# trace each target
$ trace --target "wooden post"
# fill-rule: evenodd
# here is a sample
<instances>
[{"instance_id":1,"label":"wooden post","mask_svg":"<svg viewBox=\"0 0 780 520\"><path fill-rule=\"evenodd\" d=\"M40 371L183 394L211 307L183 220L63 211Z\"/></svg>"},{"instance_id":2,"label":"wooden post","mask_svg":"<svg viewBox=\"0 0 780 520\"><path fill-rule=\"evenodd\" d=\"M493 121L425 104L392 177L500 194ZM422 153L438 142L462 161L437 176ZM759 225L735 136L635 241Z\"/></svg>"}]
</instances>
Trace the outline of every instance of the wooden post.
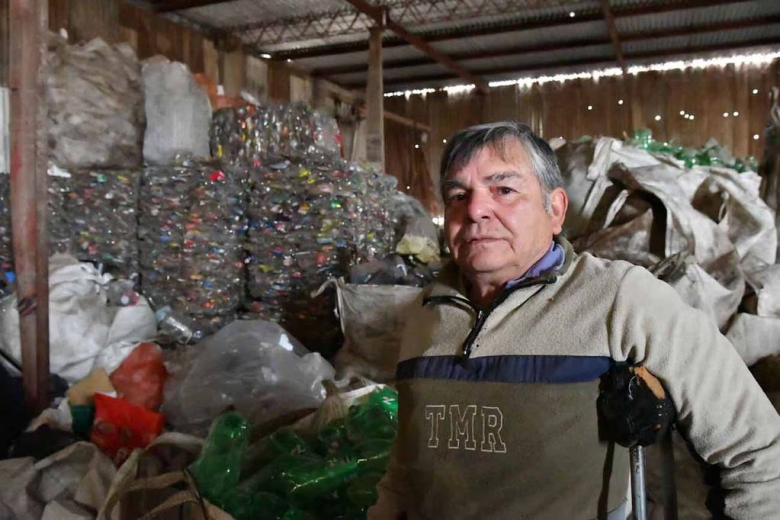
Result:
<instances>
[{"instance_id":1,"label":"wooden post","mask_svg":"<svg viewBox=\"0 0 780 520\"><path fill-rule=\"evenodd\" d=\"M367 115L366 119L367 131L366 157L368 162L372 164L381 171L384 171L385 163L384 114L382 51L382 40L383 26L374 26L370 30L368 81L366 95Z\"/></svg>"},{"instance_id":2,"label":"wooden post","mask_svg":"<svg viewBox=\"0 0 780 520\"><path fill-rule=\"evenodd\" d=\"M49 355L48 290L47 172L47 143L45 133L45 107L43 85L48 17L47 2L36 0L10 0L10 51L11 124L11 212L16 285L20 322L24 389L27 405L31 412L36 413L48 406Z\"/></svg>"}]
</instances>

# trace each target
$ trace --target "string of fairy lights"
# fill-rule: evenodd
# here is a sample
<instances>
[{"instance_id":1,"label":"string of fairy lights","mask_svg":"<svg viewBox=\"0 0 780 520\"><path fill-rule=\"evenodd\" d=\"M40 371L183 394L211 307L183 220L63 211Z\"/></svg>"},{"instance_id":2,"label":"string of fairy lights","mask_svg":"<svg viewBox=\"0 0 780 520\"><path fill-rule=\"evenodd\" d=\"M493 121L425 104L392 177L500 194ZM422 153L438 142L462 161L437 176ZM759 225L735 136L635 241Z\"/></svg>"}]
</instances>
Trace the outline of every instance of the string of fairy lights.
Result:
<instances>
[{"instance_id":1,"label":"string of fairy lights","mask_svg":"<svg viewBox=\"0 0 780 520\"><path fill-rule=\"evenodd\" d=\"M741 66L758 67L768 65L780 57L780 51L724 56L705 59L678 60L642 65L633 65L627 68L627 74L635 75L647 72L658 72L696 70L712 67ZM564 73L552 75L526 76L509 80L494 81L489 83L489 88L494 88L515 85L521 88L529 88L534 85L541 85L553 82L563 83L569 81L580 79L589 79L597 81L601 78L619 76L623 74L622 68L617 67L606 68L572 73ZM391 97L420 95L424 96L439 91L446 92L449 96L471 92L475 87L472 83L438 88L425 88L384 93L384 97Z\"/></svg>"},{"instance_id":2,"label":"string of fairy lights","mask_svg":"<svg viewBox=\"0 0 780 520\"><path fill-rule=\"evenodd\" d=\"M738 66L755 67L767 66L780 57L780 51L775 51L714 57L706 59L702 58L687 60L677 60L641 65L628 66L627 73L631 75L641 74L647 72L660 72L698 70L714 67ZM542 85L555 82L562 83L569 81L587 79L597 81L601 78L619 76L623 74L623 69L616 67L570 73L564 73L552 75L527 76L509 80L494 81L489 83L489 88L495 88L515 85L519 88L526 89L536 85ZM448 95L461 95L471 92L475 87L472 83L436 88L423 88L385 93L384 97L396 97L403 96L407 98L414 95L426 96L438 92L444 92ZM678 115L691 122L696 119L695 115L685 110L681 110ZM740 111L723 111L723 118L740 117ZM663 120L662 114L656 114L653 118L657 123ZM752 134L753 140L760 140L760 133ZM587 111L591 112L595 110L594 105L587 105ZM753 88L750 93L755 95L760 92L758 88ZM618 99L617 104L624 105L624 99ZM415 149L419 149L421 145L415 144ZM447 142L444 138L443 145Z\"/></svg>"}]
</instances>

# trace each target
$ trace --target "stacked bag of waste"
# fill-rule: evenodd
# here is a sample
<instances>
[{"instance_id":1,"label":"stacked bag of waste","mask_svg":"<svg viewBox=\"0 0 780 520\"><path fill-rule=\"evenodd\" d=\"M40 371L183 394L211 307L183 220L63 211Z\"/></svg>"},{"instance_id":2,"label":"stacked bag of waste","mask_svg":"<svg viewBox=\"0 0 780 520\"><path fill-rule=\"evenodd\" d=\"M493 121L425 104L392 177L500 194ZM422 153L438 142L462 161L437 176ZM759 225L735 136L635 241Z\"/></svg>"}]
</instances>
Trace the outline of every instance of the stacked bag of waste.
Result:
<instances>
[{"instance_id":1,"label":"stacked bag of waste","mask_svg":"<svg viewBox=\"0 0 780 520\"><path fill-rule=\"evenodd\" d=\"M605 258L625 260L645 267L672 286L687 303L707 313L729 339L749 367L766 357L780 354L780 265L776 264L777 233L774 213L759 196L761 178L747 167L750 161L739 164L722 148L710 143L696 154L696 161L672 151L673 145L652 142L643 132L627 143L607 137L569 142L556 151L570 201L564 229L577 250ZM683 441L675 435L675 446L681 518L710 518L702 499L706 494L697 463L689 457ZM654 447L648 453L650 501L662 503L661 457ZM724 163L740 169L726 168Z\"/></svg>"},{"instance_id":2,"label":"stacked bag of waste","mask_svg":"<svg viewBox=\"0 0 780 520\"><path fill-rule=\"evenodd\" d=\"M168 306L187 318L193 326L196 340L214 332L235 318L243 294L244 276L242 244L246 227L245 208L245 176L243 170L236 168L223 168L220 164L197 161L184 161L180 166L149 167L145 170L140 191L139 239L142 292L158 307Z\"/></svg>"},{"instance_id":3,"label":"stacked bag of waste","mask_svg":"<svg viewBox=\"0 0 780 520\"><path fill-rule=\"evenodd\" d=\"M64 202L64 212L71 227L73 254L77 259L103 265L104 269L119 278L136 279L138 271L137 222L138 191L141 175L141 169L109 170L90 170L73 171L71 182L71 188Z\"/></svg>"},{"instance_id":4,"label":"stacked bag of waste","mask_svg":"<svg viewBox=\"0 0 780 520\"><path fill-rule=\"evenodd\" d=\"M284 159L250 168L251 188L249 197L248 214L250 220L247 243L248 256L247 261L248 291L251 301L248 307L251 313L263 318L280 322L306 345L328 355L338 343L338 325L333 314L333 294L327 294L312 300L311 294L328 278L346 275L351 264L386 256L393 244L393 224L385 202L395 190L395 178L362 169L336 157L328 161L309 159L294 161Z\"/></svg>"},{"instance_id":5,"label":"stacked bag of waste","mask_svg":"<svg viewBox=\"0 0 780 520\"><path fill-rule=\"evenodd\" d=\"M214 157L220 159L224 158L232 163L251 165L261 164L270 156L301 157L308 155L336 156L340 154L341 139L336 120L324 114L314 111L307 105L300 103L286 104L248 105L235 109L222 109L213 114L211 130L211 149Z\"/></svg>"}]
</instances>

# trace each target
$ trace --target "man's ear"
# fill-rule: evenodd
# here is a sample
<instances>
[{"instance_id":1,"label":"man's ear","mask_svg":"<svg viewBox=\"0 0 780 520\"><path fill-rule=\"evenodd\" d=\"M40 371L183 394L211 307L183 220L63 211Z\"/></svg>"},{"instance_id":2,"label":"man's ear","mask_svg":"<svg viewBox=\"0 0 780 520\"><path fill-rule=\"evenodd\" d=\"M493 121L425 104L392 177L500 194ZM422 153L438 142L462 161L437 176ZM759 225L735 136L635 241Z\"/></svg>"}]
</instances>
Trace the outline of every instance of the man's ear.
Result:
<instances>
[{"instance_id":1,"label":"man's ear","mask_svg":"<svg viewBox=\"0 0 780 520\"><path fill-rule=\"evenodd\" d=\"M550 194L550 216L554 235L561 233L568 206L568 197L564 189L559 187L554 189Z\"/></svg>"}]
</instances>

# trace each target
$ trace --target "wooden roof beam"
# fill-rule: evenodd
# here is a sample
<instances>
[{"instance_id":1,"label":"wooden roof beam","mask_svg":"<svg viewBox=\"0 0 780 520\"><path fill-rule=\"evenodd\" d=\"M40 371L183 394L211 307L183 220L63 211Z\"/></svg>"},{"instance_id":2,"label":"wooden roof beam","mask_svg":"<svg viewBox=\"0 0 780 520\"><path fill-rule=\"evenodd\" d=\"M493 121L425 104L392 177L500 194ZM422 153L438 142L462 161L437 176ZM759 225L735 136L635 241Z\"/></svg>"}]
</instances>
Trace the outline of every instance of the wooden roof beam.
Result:
<instances>
[{"instance_id":1,"label":"wooden roof beam","mask_svg":"<svg viewBox=\"0 0 780 520\"><path fill-rule=\"evenodd\" d=\"M154 12L159 14L185 10L230 2L234 0L167 0L165 1L159 2L154 5Z\"/></svg>"},{"instance_id":2,"label":"wooden roof beam","mask_svg":"<svg viewBox=\"0 0 780 520\"><path fill-rule=\"evenodd\" d=\"M608 0L601 0L601 6L603 14L608 26L608 28L618 63L622 70L625 76L627 72L625 61L622 52L619 38L613 14Z\"/></svg>"},{"instance_id":3,"label":"wooden roof beam","mask_svg":"<svg viewBox=\"0 0 780 520\"><path fill-rule=\"evenodd\" d=\"M469 83L474 84L477 89L483 93L487 93L489 89L487 83L480 79L448 57L432 47L429 43L418 36L409 32L403 27L389 18L385 9L379 8L370 4L364 0L345 0L360 11L374 19L377 24L390 30L410 44L447 68Z\"/></svg>"}]
</instances>

